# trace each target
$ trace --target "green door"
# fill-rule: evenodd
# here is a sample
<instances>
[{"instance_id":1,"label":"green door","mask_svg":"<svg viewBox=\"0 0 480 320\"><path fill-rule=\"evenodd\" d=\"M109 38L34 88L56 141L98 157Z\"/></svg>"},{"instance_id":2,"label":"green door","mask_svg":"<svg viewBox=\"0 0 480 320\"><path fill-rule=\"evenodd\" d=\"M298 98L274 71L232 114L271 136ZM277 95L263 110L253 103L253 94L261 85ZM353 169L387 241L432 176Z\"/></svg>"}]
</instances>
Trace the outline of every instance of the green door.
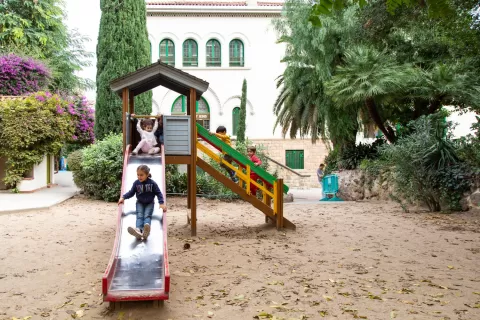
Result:
<instances>
[{"instance_id":1,"label":"green door","mask_svg":"<svg viewBox=\"0 0 480 320\"><path fill-rule=\"evenodd\" d=\"M304 169L304 150L286 150L286 166L292 169Z\"/></svg>"},{"instance_id":2,"label":"green door","mask_svg":"<svg viewBox=\"0 0 480 320\"><path fill-rule=\"evenodd\" d=\"M51 184L51 156L49 155L47 155L47 185Z\"/></svg>"}]
</instances>

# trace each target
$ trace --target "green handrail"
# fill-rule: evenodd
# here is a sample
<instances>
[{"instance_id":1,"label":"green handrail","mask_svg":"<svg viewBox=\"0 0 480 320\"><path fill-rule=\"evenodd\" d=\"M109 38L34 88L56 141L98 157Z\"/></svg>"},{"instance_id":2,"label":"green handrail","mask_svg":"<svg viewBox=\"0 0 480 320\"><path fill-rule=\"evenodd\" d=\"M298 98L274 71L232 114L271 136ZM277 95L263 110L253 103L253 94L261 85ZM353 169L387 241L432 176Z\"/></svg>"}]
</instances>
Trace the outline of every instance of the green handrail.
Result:
<instances>
[{"instance_id":1,"label":"green handrail","mask_svg":"<svg viewBox=\"0 0 480 320\"><path fill-rule=\"evenodd\" d=\"M197 134L210 143L219 149L223 152L231 156L236 161L244 166L250 165L251 171L256 173L260 178L273 185L277 179L272 175L266 171L261 168L256 166L249 158L239 152L229 145L225 143L220 139L214 135L210 135L209 131L199 124L197 122ZM288 193L289 187L284 184L283 187L285 194Z\"/></svg>"}]
</instances>

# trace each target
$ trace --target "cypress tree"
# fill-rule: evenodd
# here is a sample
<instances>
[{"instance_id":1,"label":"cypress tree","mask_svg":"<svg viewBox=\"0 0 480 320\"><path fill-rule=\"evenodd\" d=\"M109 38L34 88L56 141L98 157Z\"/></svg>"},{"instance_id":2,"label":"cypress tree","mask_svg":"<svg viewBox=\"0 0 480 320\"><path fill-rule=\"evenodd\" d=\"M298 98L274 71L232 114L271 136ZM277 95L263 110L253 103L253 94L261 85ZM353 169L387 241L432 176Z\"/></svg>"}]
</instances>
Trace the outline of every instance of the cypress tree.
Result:
<instances>
[{"instance_id":1,"label":"cypress tree","mask_svg":"<svg viewBox=\"0 0 480 320\"><path fill-rule=\"evenodd\" d=\"M116 78L145 66L151 64L150 49L146 25L146 6L144 0L101 0L100 5L102 13L100 23L97 50L97 75L96 79L97 89L96 93L95 134L98 139L102 139L111 132L118 133L122 131L122 100L110 90L110 82ZM149 91L135 97L135 114L150 114L152 109L152 93Z\"/></svg>"},{"instance_id":2,"label":"cypress tree","mask_svg":"<svg viewBox=\"0 0 480 320\"><path fill-rule=\"evenodd\" d=\"M237 141L242 143L245 142L246 120L246 112L247 90L247 83L246 79L244 79L242 89L242 93L240 107L239 118L239 122L237 132Z\"/></svg>"}]
</instances>

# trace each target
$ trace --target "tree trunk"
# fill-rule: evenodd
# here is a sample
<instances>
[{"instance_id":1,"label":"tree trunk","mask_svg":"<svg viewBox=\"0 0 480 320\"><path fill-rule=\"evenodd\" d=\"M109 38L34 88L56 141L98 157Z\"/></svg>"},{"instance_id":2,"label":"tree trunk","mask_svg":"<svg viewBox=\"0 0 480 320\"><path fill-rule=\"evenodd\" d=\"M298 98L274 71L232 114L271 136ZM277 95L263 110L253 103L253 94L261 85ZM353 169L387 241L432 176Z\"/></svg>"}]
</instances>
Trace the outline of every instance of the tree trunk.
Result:
<instances>
[{"instance_id":1,"label":"tree trunk","mask_svg":"<svg viewBox=\"0 0 480 320\"><path fill-rule=\"evenodd\" d=\"M441 103L444 96L443 95L438 97L437 97L432 101L430 103L428 107L428 114L432 114L436 112L442 105Z\"/></svg>"},{"instance_id":2,"label":"tree trunk","mask_svg":"<svg viewBox=\"0 0 480 320\"><path fill-rule=\"evenodd\" d=\"M369 112L370 116L377 126L382 132L390 143L394 143L395 141L395 135L392 128L390 126L388 131L384 124L378 111L377 107L373 98L368 98L365 100L365 104Z\"/></svg>"}]
</instances>

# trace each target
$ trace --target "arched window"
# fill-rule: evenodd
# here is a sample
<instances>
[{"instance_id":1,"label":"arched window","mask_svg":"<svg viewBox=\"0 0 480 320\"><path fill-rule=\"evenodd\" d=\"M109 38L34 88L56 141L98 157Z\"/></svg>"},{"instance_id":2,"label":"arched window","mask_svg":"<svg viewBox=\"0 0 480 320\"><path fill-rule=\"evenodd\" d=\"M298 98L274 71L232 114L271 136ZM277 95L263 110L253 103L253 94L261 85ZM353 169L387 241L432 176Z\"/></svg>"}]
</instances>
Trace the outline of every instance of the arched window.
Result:
<instances>
[{"instance_id":1,"label":"arched window","mask_svg":"<svg viewBox=\"0 0 480 320\"><path fill-rule=\"evenodd\" d=\"M198 65L198 47L196 41L192 39L187 39L183 44L183 66L186 67L197 67Z\"/></svg>"},{"instance_id":2,"label":"arched window","mask_svg":"<svg viewBox=\"0 0 480 320\"><path fill-rule=\"evenodd\" d=\"M239 107L235 107L232 111L232 135L236 136L237 134L237 133L239 122L240 109Z\"/></svg>"},{"instance_id":3,"label":"arched window","mask_svg":"<svg viewBox=\"0 0 480 320\"><path fill-rule=\"evenodd\" d=\"M199 101L196 101L196 122L200 124L209 131L210 129L210 111L208 103L202 96ZM172 105L171 112L172 115L187 115L187 108L186 110L187 103L187 96L181 95L176 99Z\"/></svg>"},{"instance_id":4,"label":"arched window","mask_svg":"<svg viewBox=\"0 0 480 320\"><path fill-rule=\"evenodd\" d=\"M171 66L175 66L175 46L172 40L168 39L165 39L160 42L159 51L160 60L165 63Z\"/></svg>"},{"instance_id":5,"label":"arched window","mask_svg":"<svg viewBox=\"0 0 480 320\"><path fill-rule=\"evenodd\" d=\"M235 39L230 42L229 49L229 63L230 67L244 67L244 45L242 41L238 39Z\"/></svg>"},{"instance_id":6,"label":"arched window","mask_svg":"<svg viewBox=\"0 0 480 320\"><path fill-rule=\"evenodd\" d=\"M214 39L212 39L207 42L206 47L206 66L209 67L220 67L221 65L221 46L219 41Z\"/></svg>"}]
</instances>

